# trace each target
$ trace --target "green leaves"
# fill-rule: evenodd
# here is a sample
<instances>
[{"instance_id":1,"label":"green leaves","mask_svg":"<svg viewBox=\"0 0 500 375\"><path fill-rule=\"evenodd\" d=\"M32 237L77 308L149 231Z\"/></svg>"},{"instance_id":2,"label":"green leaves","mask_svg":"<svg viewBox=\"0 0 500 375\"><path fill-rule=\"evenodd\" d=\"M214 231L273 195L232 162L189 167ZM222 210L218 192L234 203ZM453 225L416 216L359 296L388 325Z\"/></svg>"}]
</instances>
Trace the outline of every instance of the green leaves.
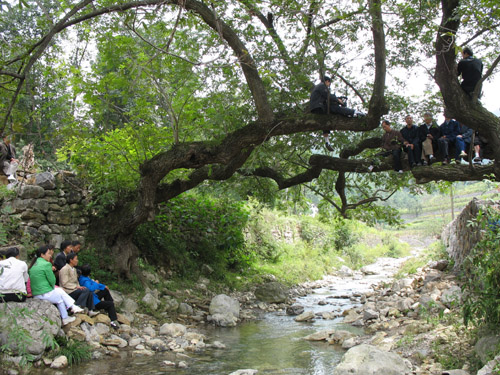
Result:
<instances>
[{"instance_id":1,"label":"green leaves","mask_svg":"<svg viewBox=\"0 0 500 375\"><path fill-rule=\"evenodd\" d=\"M497 327L500 321L500 213L496 209L492 207L480 212L475 220L467 225L474 227L481 234L482 238L466 258L463 265L464 273L462 290L463 292L463 316L465 324L473 323L479 326L492 326Z\"/></svg>"}]
</instances>

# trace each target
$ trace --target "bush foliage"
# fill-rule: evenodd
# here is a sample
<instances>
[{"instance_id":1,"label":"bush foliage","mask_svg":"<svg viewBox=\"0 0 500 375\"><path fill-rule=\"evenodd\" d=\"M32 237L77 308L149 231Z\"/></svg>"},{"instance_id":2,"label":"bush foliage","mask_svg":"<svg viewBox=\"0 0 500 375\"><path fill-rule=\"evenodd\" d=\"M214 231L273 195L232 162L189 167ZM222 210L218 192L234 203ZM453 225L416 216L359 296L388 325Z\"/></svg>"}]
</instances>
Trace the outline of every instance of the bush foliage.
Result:
<instances>
[{"instance_id":1,"label":"bush foliage","mask_svg":"<svg viewBox=\"0 0 500 375\"><path fill-rule=\"evenodd\" d=\"M497 327L500 323L500 212L494 208L489 208L484 211L479 212L477 218L468 224L476 227L481 231L482 237L466 259L464 263L463 292L464 303L463 308L463 315L465 324L472 323L493 327Z\"/></svg>"}]
</instances>

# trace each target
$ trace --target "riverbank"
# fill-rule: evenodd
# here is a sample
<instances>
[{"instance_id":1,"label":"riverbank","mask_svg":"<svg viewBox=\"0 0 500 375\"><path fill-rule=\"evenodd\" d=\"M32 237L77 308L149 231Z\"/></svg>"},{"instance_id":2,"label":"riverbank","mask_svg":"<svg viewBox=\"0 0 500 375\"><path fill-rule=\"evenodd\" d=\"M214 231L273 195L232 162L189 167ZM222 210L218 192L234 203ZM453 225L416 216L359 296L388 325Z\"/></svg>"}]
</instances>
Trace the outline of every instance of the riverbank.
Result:
<instances>
[{"instance_id":1,"label":"riverbank","mask_svg":"<svg viewBox=\"0 0 500 375\"><path fill-rule=\"evenodd\" d=\"M419 269L416 274L394 281L393 277L410 258L383 258L357 272L343 266L336 274L289 289L271 280L244 292L227 293L226 303L218 310L210 308L217 292L211 290L210 280L202 278L190 289L179 290L166 295L154 290L148 290L138 305L132 298L114 292L115 299L122 312L120 329L115 332L103 326L104 322L81 322L78 328L72 326L68 332L80 330L85 333L72 336L91 343L93 361L71 368L71 374L106 373L119 372L123 375L154 371L180 374L205 373L226 375L243 368L251 368L265 374L277 374L286 371L296 374L331 374L338 366L348 349L356 347L396 354L408 370L416 374L440 374L449 368L473 369L471 337L460 323L459 306L454 302L459 292L455 277L444 270L445 262L436 262ZM154 315L139 313L140 307L152 303L157 298L166 311ZM35 373L53 373L48 368L52 363L48 357L35 362ZM414 255L418 255L429 243L415 243L415 238L407 239L413 246ZM235 301L238 308L226 316Z\"/></svg>"}]
</instances>

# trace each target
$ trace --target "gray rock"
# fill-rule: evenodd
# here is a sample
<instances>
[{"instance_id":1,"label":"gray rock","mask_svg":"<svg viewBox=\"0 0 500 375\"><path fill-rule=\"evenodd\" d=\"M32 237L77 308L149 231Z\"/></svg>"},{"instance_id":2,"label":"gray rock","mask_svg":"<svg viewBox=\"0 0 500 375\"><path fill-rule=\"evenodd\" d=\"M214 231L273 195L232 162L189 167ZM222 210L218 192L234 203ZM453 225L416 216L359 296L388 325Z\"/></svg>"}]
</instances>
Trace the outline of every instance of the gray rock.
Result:
<instances>
[{"instance_id":1,"label":"gray rock","mask_svg":"<svg viewBox=\"0 0 500 375\"><path fill-rule=\"evenodd\" d=\"M144 303L152 309L155 310L158 308L159 302L158 298L152 294L154 293L149 292L145 294L146 295L142 298L142 302Z\"/></svg>"},{"instance_id":2,"label":"gray rock","mask_svg":"<svg viewBox=\"0 0 500 375\"><path fill-rule=\"evenodd\" d=\"M252 369L242 369L235 371L229 374L230 375L254 375L258 373L258 370Z\"/></svg>"},{"instance_id":3,"label":"gray rock","mask_svg":"<svg viewBox=\"0 0 500 375\"><path fill-rule=\"evenodd\" d=\"M43 353L47 347L44 343L43 337L47 335L50 337L57 335L61 326L61 321L59 311L54 305L47 301L32 298L21 304L12 302L7 303L7 314L0 319L0 345L7 345L14 355L18 355L17 342L10 342L8 333L13 324L11 319L15 319L17 323L32 339L27 348L27 350L30 354L39 355ZM20 313L18 309L27 309L25 313Z\"/></svg>"},{"instance_id":4,"label":"gray rock","mask_svg":"<svg viewBox=\"0 0 500 375\"><path fill-rule=\"evenodd\" d=\"M359 270L365 275L375 275L379 274L379 270L378 266L372 265L368 265L363 267Z\"/></svg>"},{"instance_id":5,"label":"gray rock","mask_svg":"<svg viewBox=\"0 0 500 375\"><path fill-rule=\"evenodd\" d=\"M66 192L65 199L68 204L70 204L79 203L82 199L82 194L79 192L73 189Z\"/></svg>"},{"instance_id":6,"label":"gray rock","mask_svg":"<svg viewBox=\"0 0 500 375\"><path fill-rule=\"evenodd\" d=\"M193 315L193 309L189 304L185 303L180 303L178 310L178 311L180 314L189 315Z\"/></svg>"},{"instance_id":7,"label":"gray rock","mask_svg":"<svg viewBox=\"0 0 500 375\"><path fill-rule=\"evenodd\" d=\"M55 177L49 172L43 172L35 175L35 184L41 187L46 190L52 190L56 188L56 184Z\"/></svg>"},{"instance_id":8,"label":"gray rock","mask_svg":"<svg viewBox=\"0 0 500 375\"><path fill-rule=\"evenodd\" d=\"M313 311L307 311L299 315L295 318L295 321L300 322L305 322L313 320L315 317L315 315Z\"/></svg>"},{"instance_id":9,"label":"gray rock","mask_svg":"<svg viewBox=\"0 0 500 375\"><path fill-rule=\"evenodd\" d=\"M446 370L442 372L442 375L469 375L471 374L467 371L459 369L454 369L456 370Z\"/></svg>"},{"instance_id":10,"label":"gray rock","mask_svg":"<svg viewBox=\"0 0 500 375\"><path fill-rule=\"evenodd\" d=\"M411 369L405 360L396 354L383 351L373 346L364 344L353 347L346 352L340 364L334 370L334 375L350 375L354 374L359 375L403 375L410 374Z\"/></svg>"},{"instance_id":11,"label":"gray rock","mask_svg":"<svg viewBox=\"0 0 500 375\"><path fill-rule=\"evenodd\" d=\"M391 288L393 292L397 292L396 293L402 290L407 289L412 287L413 279L408 278L404 278L404 279L397 280L393 283Z\"/></svg>"},{"instance_id":12,"label":"gray rock","mask_svg":"<svg viewBox=\"0 0 500 375\"><path fill-rule=\"evenodd\" d=\"M114 290L110 290L110 293L113 299L115 307L119 308L123 303L125 298L124 297L122 293Z\"/></svg>"},{"instance_id":13,"label":"gray rock","mask_svg":"<svg viewBox=\"0 0 500 375\"><path fill-rule=\"evenodd\" d=\"M438 270L439 271L444 271L448 266L450 261L442 259L444 260L432 261L428 264L429 268Z\"/></svg>"},{"instance_id":14,"label":"gray rock","mask_svg":"<svg viewBox=\"0 0 500 375\"><path fill-rule=\"evenodd\" d=\"M176 323L164 323L160 328L159 334L164 335L170 337L180 337L185 335L187 331L187 329L184 325Z\"/></svg>"},{"instance_id":15,"label":"gray rock","mask_svg":"<svg viewBox=\"0 0 500 375\"><path fill-rule=\"evenodd\" d=\"M414 302L411 298L406 298L402 300L399 300L397 303L397 308L399 311L404 312L410 310Z\"/></svg>"},{"instance_id":16,"label":"gray rock","mask_svg":"<svg viewBox=\"0 0 500 375\"><path fill-rule=\"evenodd\" d=\"M130 339L129 338L128 345L131 347L136 347L141 344L144 340L142 338L138 337L134 337Z\"/></svg>"},{"instance_id":17,"label":"gray rock","mask_svg":"<svg viewBox=\"0 0 500 375\"><path fill-rule=\"evenodd\" d=\"M100 335L97 330L96 327L92 326L85 322L80 325L80 329L85 333L86 341L89 342L99 342L100 340Z\"/></svg>"},{"instance_id":18,"label":"gray rock","mask_svg":"<svg viewBox=\"0 0 500 375\"><path fill-rule=\"evenodd\" d=\"M177 311L179 307L179 305L178 301L173 298L169 296L168 296L163 297L163 298L165 305L165 310L168 311Z\"/></svg>"},{"instance_id":19,"label":"gray rock","mask_svg":"<svg viewBox=\"0 0 500 375\"><path fill-rule=\"evenodd\" d=\"M499 374L497 369L500 362L500 356L496 356L493 360L489 361L486 365L477 372L477 375L495 375Z\"/></svg>"},{"instance_id":20,"label":"gray rock","mask_svg":"<svg viewBox=\"0 0 500 375\"><path fill-rule=\"evenodd\" d=\"M426 275L424 279L424 285L430 282L437 281L441 280L442 276L442 272L435 269L431 269Z\"/></svg>"},{"instance_id":21,"label":"gray rock","mask_svg":"<svg viewBox=\"0 0 500 375\"><path fill-rule=\"evenodd\" d=\"M125 298L121 307L121 310L124 312L128 313L132 313L136 312L138 308L138 304L133 300L129 298Z\"/></svg>"},{"instance_id":22,"label":"gray rock","mask_svg":"<svg viewBox=\"0 0 500 375\"><path fill-rule=\"evenodd\" d=\"M299 315L303 313L304 311L304 307L300 305L292 305L288 307L287 307L286 311L287 315Z\"/></svg>"},{"instance_id":23,"label":"gray rock","mask_svg":"<svg viewBox=\"0 0 500 375\"><path fill-rule=\"evenodd\" d=\"M240 311L239 302L235 299L223 294L219 294L213 298L210 304L209 311L211 315L211 321L220 326L235 326L238 319Z\"/></svg>"},{"instance_id":24,"label":"gray rock","mask_svg":"<svg viewBox=\"0 0 500 375\"><path fill-rule=\"evenodd\" d=\"M461 289L460 287L453 285L455 286L452 286L448 289L444 291L443 292L441 296L441 301L445 306L450 307L454 304L458 304L460 302L462 294Z\"/></svg>"},{"instance_id":25,"label":"gray rock","mask_svg":"<svg viewBox=\"0 0 500 375\"><path fill-rule=\"evenodd\" d=\"M156 336L156 332L154 328L150 326L147 326L143 328L142 333L151 337L155 337Z\"/></svg>"},{"instance_id":26,"label":"gray rock","mask_svg":"<svg viewBox=\"0 0 500 375\"><path fill-rule=\"evenodd\" d=\"M363 316L363 320L367 321L369 320L378 319L379 317L379 313L373 310L369 309L368 309L364 311Z\"/></svg>"},{"instance_id":27,"label":"gray rock","mask_svg":"<svg viewBox=\"0 0 500 375\"><path fill-rule=\"evenodd\" d=\"M168 345L163 340L159 339L151 339L146 342L146 346L147 345L153 350L157 352L161 352L168 351L169 349Z\"/></svg>"},{"instance_id":28,"label":"gray rock","mask_svg":"<svg viewBox=\"0 0 500 375\"><path fill-rule=\"evenodd\" d=\"M474 346L474 350L480 359L482 364L486 364L492 357L495 353L495 349L500 342L500 336L490 335L492 336L486 336L479 339Z\"/></svg>"},{"instance_id":29,"label":"gray rock","mask_svg":"<svg viewBox=\"0 0 500 375\"><path fill-rule=\"evenodd\" d=\"M45 191L42 187L33 185L25 185L21 188L20 197L21 199L40 198L44 197L45 193Z\"/></svg>"},{"instance_id":30,"label":"gray rock","mask_svg":"<svg viewBox=\"0 0 500 375\"><path fill-rule=\"evenodd\" d=\"M256 298L264 302L273 303L281 303L286 302L287 296L289 291L287 287L282 284L278 282L270 282L260 286L256 288L255 293Z\"/></svg>"},{"instance_id":31,"label":"gray rock","mask_svg":"<svg viewBox=\"0 0 500 375\"><path fill-rule=\"evenodd\" d=\"M354 276L355 272L347 266L343 265L337 272L338 275L341 276L345 277Z\"/></svg>"},{"instance_id":32,"label":"gray rock","mask_svg":"<svg viewBox=\"0 0 500 375\"><path fill-rule=\"evenodd\" d=\"M109 333L110 332L110 328L107 324L101 323L97 323L95 326L96 332L100 335L105 335Z\"/></svg>"},{"instance_id":33,"label":"gray rock","mask_svg":"<svg viewBox=\"0 0 500 375\"><path fill-rule=\"evenodd\" d=\"M66 356L62 355L57 357L51 362L50 368L55 369L62 369L68 366L68 360Z\"/></svg>"},{"instance_id":34,"label":"gray rock","mask_svg":"<svg viewBox=\"0 0 500 375\"><path fill-rule=\"evenodd\" d=\"M69 225L72 223L72 216L70 212L66 211L59 211L61 212L53 211L49 211L47 215L47 218L48 222L52 224Z\"/></svg>"}]
</instances>

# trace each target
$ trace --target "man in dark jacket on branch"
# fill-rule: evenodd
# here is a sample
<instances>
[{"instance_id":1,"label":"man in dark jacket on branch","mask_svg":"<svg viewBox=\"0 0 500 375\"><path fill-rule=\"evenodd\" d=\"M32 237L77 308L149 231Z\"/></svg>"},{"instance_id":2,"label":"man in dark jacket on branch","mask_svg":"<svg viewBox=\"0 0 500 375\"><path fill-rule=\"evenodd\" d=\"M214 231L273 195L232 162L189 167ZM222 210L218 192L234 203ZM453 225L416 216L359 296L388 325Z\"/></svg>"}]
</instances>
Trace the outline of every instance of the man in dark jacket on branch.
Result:
<instances>
[{"instance_id":1,"label":"man in dark jacket on branch","mask_svg":"<svg viewBox=\"0 0 500 375\"><path fill-rule=\"evenodd\" d=\"M315 86L310 97L310 112L317 114L338 114L349 117L356 117L363 116L366 114L353 109L347 108L345 101L330 92L331 78L327 76L325 76L322 82ZM325 139L325 145L328 150L333 151L328 139L330 131L326 130L322 132Z\"/></svg>"},{"instance_id":2,"label":"man in dark jacket on branch","mask_svg":"<svg viewBox=\"0 0 500 375\"><path fill-rule=\"evenodd\" d=\"M462 89L470 96L471 96L477 83L481 79L483 66L482 62L478 59L473 57L473 53L470 47L465 47L462 52L462 58L458 64L457 70L458 76L462 76L463 80L461 84Z\"/></svg>"},{"instance_id":3,"label":"man in dark jacket on branch","mask_svg":"<svg viewBox=\"0 0 500 375\"><path fill-rule=\"evenodd\" d=\"M403 145L404 149L408 154L408 158L410 169L417 165L422 165L421 160L421 150L419 136L418 128L413 122L413 118L410 114L405 117L406 126L400 130L400 132L404 139Z\"/></svg>"}]
</instances>

